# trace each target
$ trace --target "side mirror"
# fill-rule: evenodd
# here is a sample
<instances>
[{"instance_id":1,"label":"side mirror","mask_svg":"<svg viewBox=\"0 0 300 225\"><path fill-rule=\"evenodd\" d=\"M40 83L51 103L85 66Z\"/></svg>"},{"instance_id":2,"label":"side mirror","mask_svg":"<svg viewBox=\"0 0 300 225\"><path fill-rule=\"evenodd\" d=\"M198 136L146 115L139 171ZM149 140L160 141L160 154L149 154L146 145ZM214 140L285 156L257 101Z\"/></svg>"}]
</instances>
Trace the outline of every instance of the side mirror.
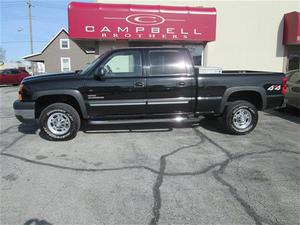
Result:
<instances>
[{"instance_id":1,"label":"side mirror","mask_svg":"<svg viewBox=\"0 0 300 225\"><path fill-rule=\"evenodd\" d=\"M96 69L94 76L95 79L99 80L103 80L107 72L107 71L104 67L100 67Z\"/></svg>"}]
</instances>

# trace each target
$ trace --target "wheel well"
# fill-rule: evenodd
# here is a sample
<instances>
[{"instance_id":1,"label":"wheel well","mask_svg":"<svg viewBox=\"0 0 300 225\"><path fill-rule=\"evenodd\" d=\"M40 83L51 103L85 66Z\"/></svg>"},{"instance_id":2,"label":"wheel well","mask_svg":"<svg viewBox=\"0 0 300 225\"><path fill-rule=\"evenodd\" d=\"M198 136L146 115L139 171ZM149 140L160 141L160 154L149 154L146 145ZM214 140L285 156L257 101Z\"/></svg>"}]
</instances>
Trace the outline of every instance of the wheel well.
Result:
<instances>
[{"instance_id":1,"label":"wheel well","mask_svg":"<svg viewBox=\"0 0 300 225\"><path fill-rule=\"evenodd\" d=\"M73 96L67 95L45 95L47 96L42 96L37 99L35 105L35 117L38 118L39 118L42 111L48 106L55 103L65 103L73 107L79 114L82 119L82 116L81 109L77 101Z\"/></svg>"},{"instance_id":2,"label":"wheel well","mask_svg":"<svg viewBox=\"0 0 300 225\"><path fill-rule=\"evenodd\" d=\"M262 96L258 92L254 91L239 91L231 94L228 99L227 102L231 102L239 100L244 100L249 102L255 106L258 110L262 110L263 106Z\"/></svg>"}]
</instances>

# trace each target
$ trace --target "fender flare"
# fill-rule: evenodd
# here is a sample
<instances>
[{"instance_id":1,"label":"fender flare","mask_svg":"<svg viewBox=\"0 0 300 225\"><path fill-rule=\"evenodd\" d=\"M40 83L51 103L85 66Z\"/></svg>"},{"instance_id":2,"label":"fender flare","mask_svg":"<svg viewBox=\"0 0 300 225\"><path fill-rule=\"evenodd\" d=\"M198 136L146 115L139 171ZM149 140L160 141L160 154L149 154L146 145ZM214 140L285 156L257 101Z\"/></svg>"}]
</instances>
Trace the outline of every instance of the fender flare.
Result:
<instances>
[{"instance_id":1,"label":"fender flare","mask_svg":"<svg viewBox=\"0 0 300 225\"><path fill-rule=\"evenodd\" d=\"M87 119L88 117L87 108L86 110L85 102L82 95L81 94L78 90L70 89L72 90L54 90L38 91L34 93L32 98L35 102L39 97L51 95L66 95L74 97L78 104L80 108L82 115L84 119Z\"/></svg>"},{"instance_id":2,"label":"fender flare","mask_svg":"<svg viewBox=\"0 0 300 225\"><path fill-rule=\"evenodd\" d=\"M223 113L223 111L228 102L229 96L234 93L241 91L252 91L257 93L261 96L262 102L262 110L265 109L267 101L266 98L266 92L264 88L255 86L245 86L241 87L232 87L227 89L224 94L222 100L220 108L220 112Z\"/></svg>"}]
</instances>

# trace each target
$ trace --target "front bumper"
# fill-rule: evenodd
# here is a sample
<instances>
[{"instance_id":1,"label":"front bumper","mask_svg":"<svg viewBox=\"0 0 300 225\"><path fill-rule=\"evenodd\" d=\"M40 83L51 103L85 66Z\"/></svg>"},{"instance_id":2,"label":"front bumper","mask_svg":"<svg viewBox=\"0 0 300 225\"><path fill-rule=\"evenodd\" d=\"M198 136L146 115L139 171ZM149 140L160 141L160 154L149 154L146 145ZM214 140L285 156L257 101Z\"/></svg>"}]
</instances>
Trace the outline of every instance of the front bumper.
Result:
<instances>
[{"instance_id":1,"label":"front bumper","mask_svg":"<svg viewBox=\"0 0 300 225\"><path fill-rule=\"evenodd\" d=\"M35 103L33 102L21 102L18 100L16 100L13 105L14 110L16 118L21 122L24 123L32 123L36 121L35 118Z\"/></svg>"}]
</instances>

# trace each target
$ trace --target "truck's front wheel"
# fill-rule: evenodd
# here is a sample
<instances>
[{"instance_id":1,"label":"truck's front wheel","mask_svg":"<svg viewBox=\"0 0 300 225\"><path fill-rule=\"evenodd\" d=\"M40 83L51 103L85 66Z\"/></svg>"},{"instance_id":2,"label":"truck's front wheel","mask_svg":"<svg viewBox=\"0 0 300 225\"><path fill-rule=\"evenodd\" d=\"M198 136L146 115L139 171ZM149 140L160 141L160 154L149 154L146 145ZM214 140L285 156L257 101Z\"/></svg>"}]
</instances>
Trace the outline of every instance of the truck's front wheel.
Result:
<instances>
[{"instance_id":1,"label":"truck's front wheel","mask_svg":"<svg viewBox=\"0 0 300 225\"><path fill-rule=\"evenodd\" d=\"M56 141L62 141L69 140L75 137L80 127L80 117L77 111L71 106L67 104L63 103L56 103L50 105L43 110L40 117L40 123L41 131L45 137L49 140Z\"/></svg>"},{"instance_id":2,"label":"truck's front wheel","mask_svg":"<svg viewBox=\"0 0 300 225\"><path fill-rule=\"evenodd\" d=\"M246 134L250 132L256 127L258 120L258 113L256 107L254 106L250 103L246 101L234 101L227 107L223 116L224 122L227 129L230 133L238 135L242 135Z\"/></svg>"}]
</instances>

